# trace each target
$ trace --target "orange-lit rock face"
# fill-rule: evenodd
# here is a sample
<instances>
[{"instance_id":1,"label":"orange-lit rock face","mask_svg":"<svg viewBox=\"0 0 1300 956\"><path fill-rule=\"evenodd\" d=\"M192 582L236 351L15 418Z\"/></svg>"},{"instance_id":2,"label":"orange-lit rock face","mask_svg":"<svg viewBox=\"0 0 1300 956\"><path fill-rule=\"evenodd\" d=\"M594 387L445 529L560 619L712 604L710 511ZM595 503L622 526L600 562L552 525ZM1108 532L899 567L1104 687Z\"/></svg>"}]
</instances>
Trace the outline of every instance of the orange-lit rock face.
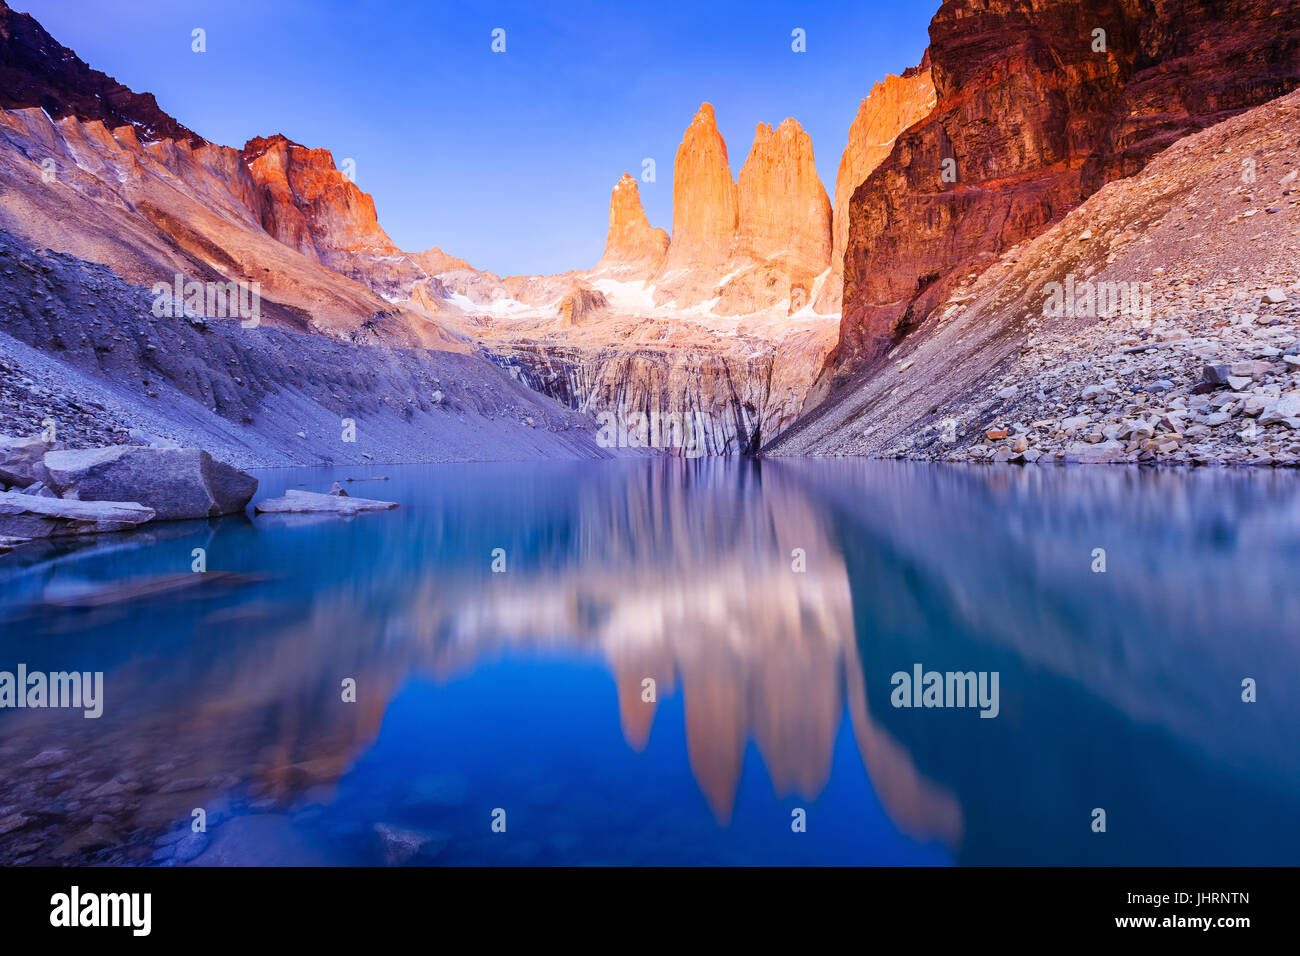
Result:
<instances>
[{"instance_id":1,"label":"orange-lit rock face","mask_svg":"<svg viewBox=\"0 0 1300 956\"><path fill-rule=\"evenodd\" d=\"M180 274L195 281L239 281L260 284L261 323L351 338L377 336L393 343L438 345L439 338L459 351L466 347L446 340L434 324L398 309L375 292L376 283L350 281L334 267L323 268L317 254L304 254L268 234L262 226L260 185L249 172L239 151L209 144L194 148L185 140L156 140L142 145L136 126L120 126L110 132L100 120L82 120L69 116L55 123L39 108L0 112L0 227L32 246L48 247L109 266L124 280L147 288ZM46 162L57 170L59 189L51 189L41 176Z\"/></svg>"},{"instance_id":2,"label":"orange-lit rock face","mask_svg":"<svg viewBox=\"0 0 1300 956\"><path fill-rule=\"evenodd\" d=\"M737 184L732 180L724 141L718 132L712 107L706 102L697 113L678 150L674 175L674 231L665 266L656 279L655 304L687 308L711 302L710 311L722 315L749 315L788 300L793 313L809 303L815 279L830 266L831 212L829 200L816 172L811 140L794 119L787 119L775 130L761 123Z\"/></svg>"},{"instance_id":3,"label":"orange-lit rock face","mask_svg":"<svg viewBox=\"0 0 1300 956\"><path fill-rule=\"evenodd\" d=\"M768 124L758 124L753 145L739 176L738 187L738 226L732 255L738 259L766 260L775 257L787 263L790 271L814 278L829 265L831 246L831 205L816 170L811 139L794 119L786 118L774 132Z\"/></svg>"},{"instance_id":4,"label":"orange-lit rock face","mask_svg":"<svg viewBox=\"0 0 1300 956\"><path fill-rule=\"evenodd\" d=\"M580 284L575 283L568 294L562 299L557 311L560 328L568 328L607 308L608 302L603 294Z\"/></svg>"},{"instance_id":5,"label":"orange-lit rock face","mask_svg":"<svg viewBox=\"0 0 1300 956\"><path fill-rule=\"evenodd\" d=\"M614 188L611 197L608 233L604 252L596 270L615 270L628 277L647 277L656 273L663 264L669 245L669 236L665 231L651 226L641 204L636 180L630 174L624 174Z\"/></svg>"},{"instance_id":6,"label":"orange-lit rock face","mask_svg":"<svg viewBox=\"0 0 1300 956\"><path fill-rule=\"evenodd\" d=\"M272 236L305 254L314 254L324 262L334 252L396 253L396 248L378 223L373 199L336 168L331 153L323 149L308 149L278 135L268 138L257 138L244 145L243 162L261 189L263 226Z\"/></svg>"},{"instance_id":7,"label":"orange-lit rock face","mask_svg":"<svg viewBox=\"0 0 1300 956\"><path fill-rule=\"evenodd\" d=\"M1300 26L1300 5L1269 0L1236 0L1232 3L1147 3L1131 0L944 0L930 25L930 51L938 103L926 118L901 134L889 156L851 195L844 260L844 305L836 373L845 378L870 367L893 348L906 327L923 321L971 271L980 271L1005 251L1039 234L1106 183L1138 172L1153 156L1179 138L1282 95L1300 84L1300 64L1294 38ZM1105 29L1109 45L1104 55L1075 38L1088 35L1093 20Z\"/></svg>"},{"instance_id":8,"label":"orange-lit rock face","mask_svg":"<svg viewBox=\"0 0 1300 956\"><path fill-rule=\"evenodd\" d=\"M417 285L429 276L413 258L401 252L379 225L372 197L358 188L336 165L329 150L304 147L278 135L250 140L241 152L243 164L256 186L255 210L265 231L284 244L342 274L360 282L391 301L411 298Z\"/></svg>"},{"instance_id":9,"label":"orange-lit rock face","mask_svg":"<svg viewBox=\"0 0 1300 956\"><path fill-rule=\"evenodd\" d=\"M717 128L713 108L709 103L703 103L689 126L677 151L674 169L673 224L672 241L665 266L667 270L726 264L737 225L737 192L730 168L726 145Z\"/></svg>"},{"instance_id":10,"label":"orange-lit rock face","mask_svg":"<svg viewBox=\"0 0 1300 956\"><path fill-rule=\"evenodd\" d=\"M847 239L849 202L853 192L890 153L899 134L925 117L935 105L936 97L927 55L920 67L908 71L901 77L891 75L874 85L869 95L862 102L850 128L848 141L839 166L836 180L832 235L831 273L816 303L818 312L832 313L840 311L843 283L843 258Z\"/></svg>"}]
</instances>

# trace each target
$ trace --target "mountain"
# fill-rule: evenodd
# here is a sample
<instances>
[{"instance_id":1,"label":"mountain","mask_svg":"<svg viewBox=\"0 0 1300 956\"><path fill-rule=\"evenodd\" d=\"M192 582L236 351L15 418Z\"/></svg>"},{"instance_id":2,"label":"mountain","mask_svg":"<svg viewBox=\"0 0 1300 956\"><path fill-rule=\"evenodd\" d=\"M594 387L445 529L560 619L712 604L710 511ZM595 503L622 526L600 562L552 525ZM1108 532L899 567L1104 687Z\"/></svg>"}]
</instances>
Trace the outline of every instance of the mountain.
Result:
<instances>
[{"instance_id":1,"label":"mountain","mask_svg":"<svg viewBox=\"0 0 1300 956\"><path fill-rule=\"evenodd\" d=\"M710 266L723 266L729 256L737 225L737 190L730 168L727 147L717 128L714 110L711 104L703 103L685 132L675 156L674 176L672 245L664 268L666 272Z\"/></svg>"},{"instance_id":2,"label":"mountain","mask_svg":"<svg viewBox=\"0 0 1300 956\"><path fill-rule=\"evenodd\" d=\"M669 246L669 236L664 230L651 227L642 206L636 180L629 174L624 174L614 188L611 197L608 231L604 253L596 268L596 272L609 272L625 278L647 278L658 273L664 262Z\"/></svg>"},{"instance_id":3,"label":"mountain","mask_svg":"<svg viewBox=\"0 0 1300 956\"><path fill-rule=\"evenodd\" d=\"M1173 143L1132 177L1110 182L1044 232L1005 251L977 275L969 275L889 353L888 360L764 450L769 455L871 455L959 461L1300 465L1300 156L1300 96L1299 90Z\"/></svg>"},{"instance_id":4,"label":"mountain","mask_svg":"<svg viewBox=\"0 0 1300 956\"><path fill-rule=\"evenodd\" d=\"M889 155L898 136L909 127L926 117L936 102L928 53L921 64L897 77L892 75L874 85L867 97L863 99L849 130L848 142L838 167L833 208L831 271L815 306L819 312L838 313L841 309L844 252L847 245L849 203L853 192Z\"/></svg>"},{"instance_id":5,"label":"mountain","mask_svg":"<svg viewBox=\"0 0 1300 956\"><path fill-rule=\"evenodd\" d=\"M192 147L201 146L205 140L160 110L152 94L137 94L102 72L92 69L71 50L59 44L29 15L13 11L4 0L0 0L0 109L10 110L30 107L42 109L54 120L69 117L99 121L110 129L129 125L145 142L161 138L187 142Z\"/></svg>"},{"instance_id":6,"label":"mountain","mask_svg":"<svg viewBox=\"0 0 1300 956\"><path fill-rule=\"evenodd\" d=\"M409 256L397 249L379 225L373 201L337 169L328 151L304 148L280 135L256 139L239 149L208 143L159 110L152 96L133 93L84 64L27 17L0 4L0 61L6 109L0 109L0 354L0 432L33 435L54 419L60 439L76 446L163 438L200 446L243 466L320 462L602 456L591 419L515 382L468 340L434 319L451 295L424 267L459 264L436 249ZM173 293L177 282L199 289L197 306ZM234 314L235 299L256 312Z\"/></svg>"},{"instance_id":7,"label":"mountain","mask_svg":"<svg viewBox=\"0 0 1300 956\"><path fill-rule=\"evenodd\" d=\"M787 117L774 131L768 124L757 125L754 141L737 181L732 178L726 145L718 130L713 106L704 102L683 135L674 166L673 232L666 262L654 281L654 303L686 310L708 303L707 310L720 315L746 315L786 302L790 314L810 304L813 284L830 266L831 204L817 175L810 138L795 120Z\"/></svg>"},{"instance_id":8,"label":"mountain","mask_svg":"<svg viewBox=\"0 0 1300 956\"><path fill-rule=\"evenodd\" d=\"M7 79L0 119L0 226L16 255L42 247L109 270L129 287L148 291L181 276L203 284L259 284L262 326L292 335L278 368L269 343L250 372L272 397L239 395L249 376L205 375L206 362L231 364L213 337L184 342L198 365L158 363L146 325L129 322L135 353L116 370L71 323L87 319L98 336L116 342L127 329L104 328L90 284L70 279L72 313L15 320L13 337L92 376L117 375L138 401L159 377L216 416L239 423L307 385L327 420L367 388L359 382L372 361L390 370L389 388L447 396L443 374L421 364L457 364L456 382L475 390L465 412L563 436L555 444L535 433L517 442L531 453L597 453L600 416L619 418L618 445L650 423L693 423L689 449L662 430L646 441L689 454L893 451L900 434L945 407L973 433L973 418L953 405L955 389L985 388L1026 314L1003 315L988 302L1025 304L1042 289L1009 285L1023 244L1053 234L1061 262L1074 239L1051 230L1109 183L1137 175L1163 150L1300 86L1300 10L1265 0L944 0L930 27L931 45L918 67L875 84L852 120L832 202L817 174L812 140L795 119L760 124L736 178L711 104L703 103L686 128L675 157L672 235L648 222L634 177L625 174L612 188L605 250L595 268L553 275L499 276L438 249L404 252L385 233L372 199L322 150L272 134L233 148L206 142L140 95L93 71L26 17L0 5L0 67ZM900 347L924 356L925 380L900 391L889 361ZM312 460L285 417L261 437L259 456L280 440L290 460ZM401 415L439 415L446 405L413 397ZM338 368L304 383L296 368L314 368L326 355ZM399 440L400 427L386 438L386 456L421 444ZM969 304L996 279L998 292L977 310ZM40 364L15 345L8 361ZM30 394L10 399L26 410L40 407ZM98 419L85 427L116 432L114 423ZM22 295L49 293L13 280Z\"/></svg>"},{"instance_id":9,"label":"mountain","mask_svg":"<svg viewBox=\"0 0 1300 956\"><path fill-rule=\"evenodd\" d=\"M969 273L983 269L1006 249L1043 231L1107 182L1139 171L1153 156L1179 138L1282 95L1300 84L1300 4L1267 0L945 0L931 23L929 53L938 103L928 117L900 136L889 156L851 195L844 263L844 306L834 372L841 379L873 364L928 315Z\"/></svg>"},{"instance_id":10,"label":"mountain","mask_svg":"<svg viewBox=\"0 0 1300 956\"><path fill-rule=\"evenodd\" d=\"M641 205L636 179L625 173L613 189L605 251L595 269L552 276L499 277L459 262L429 263L449 298L438 303L436 321L483 348L519 380L577 410L633 422L686 423L694 429L689 440L676 442L675 452L694 455L750 453L794 422L804 407L808 389L835 341L836 317L816 314L810 307L816 286L830 270L832 208L815 168L811 139L793 118L775 128L760 123L738 181L732 177L726 144L718 131L713 106L704 103L684 133L674 170L673 235L651 226ZM662 445L666 428L649 427L652 445Z\"/></svg>"}]
</instances>

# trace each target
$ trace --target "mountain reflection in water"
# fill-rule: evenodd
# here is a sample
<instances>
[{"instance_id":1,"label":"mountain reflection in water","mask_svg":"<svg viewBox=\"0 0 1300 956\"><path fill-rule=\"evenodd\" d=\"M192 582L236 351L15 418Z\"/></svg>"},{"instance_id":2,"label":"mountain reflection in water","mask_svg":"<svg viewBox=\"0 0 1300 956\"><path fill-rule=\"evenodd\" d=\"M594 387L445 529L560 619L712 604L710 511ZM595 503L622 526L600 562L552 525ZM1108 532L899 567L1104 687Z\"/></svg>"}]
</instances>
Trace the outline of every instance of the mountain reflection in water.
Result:
<instances>
[{"instance_id":1,"label":"mountain reflection in water","mask_svg":"<svg viewBox=\"0 0 1300 956\"><path fill-rule=\"evenodd\" d=\"M351 519L273 516L168 525L29 555L0 569L0 669L105 670L105 716L93 721L61 711L0 712L1 806L18 806L31 822L0 837L0 861L411 863L1293 863L1300 853L1300 763L1289 743L1300 709L1288 675L1296 675L1300 508L1294 475L912 466L892 463L676 461L381 467L391 481L352 485L354 493L401 501L400 511ZM969 709L894 709L889 676L918 664L927 670L999 672L1000 716L988 721ZM365 473L348 468L263 472L260 496ZM147 582L188 569L192 548L205 547L209 569L236 573L187 588ZM185 827L195 806L209 811L210 832L173 855L166 833ZM1240 701L1244 677L1259 681L1259 702ZM1092 808L1107 809L1107 833L1090 832ZM508 811L507 833L490 832L492 810ZM791 832L792 809L807 809L807 833ZM1091 572L1095 548L1106 549L1107 573ZM356 680L357 703L341 701L344 679ZM506 552L506 572L491 571L496 548Z\"/></svg>"}]
</instances>

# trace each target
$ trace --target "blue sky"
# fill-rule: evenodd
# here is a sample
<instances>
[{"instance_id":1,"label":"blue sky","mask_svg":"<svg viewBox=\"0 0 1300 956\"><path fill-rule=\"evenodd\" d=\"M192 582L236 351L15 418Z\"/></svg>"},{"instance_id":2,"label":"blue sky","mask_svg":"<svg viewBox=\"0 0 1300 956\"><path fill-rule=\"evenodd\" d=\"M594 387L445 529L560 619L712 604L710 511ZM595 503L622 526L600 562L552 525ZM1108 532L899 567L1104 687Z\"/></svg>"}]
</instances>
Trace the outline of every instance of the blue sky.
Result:
<instances>
[{"instance_id":1,"label":"blue sky","mask_svg":"<svg viewBox=\"0 0 1300 956\"><path fill-rule=\"evenodd\" d=\"M639 175L644 157L656 159L657 181L639 185L650 222L671 231L672 162L681 134L702 101L712 102L736 174L748 153L756 124L795 116L812 137L819 172L830 193L851 120L874 81L918 63L927 43L927 25L940 0L805 2L487 2L435 3L404 0L129 0L108 16L104 0L10 0L11 6L35 16L55 38L130 88L155 93L162 108L211 141L236 146L255 136L275 133L355 159L358 186L374 195L381 224L403 249L435 246L502 274L548 273L594 266L604 246L610 190L623 172ZM191 53L191 29L206 29L207 53ZM791 30L806 30L807 53L791 52ZM491 52L492 30L506 30L506 53Z\"/></svg>"}]
</instances>

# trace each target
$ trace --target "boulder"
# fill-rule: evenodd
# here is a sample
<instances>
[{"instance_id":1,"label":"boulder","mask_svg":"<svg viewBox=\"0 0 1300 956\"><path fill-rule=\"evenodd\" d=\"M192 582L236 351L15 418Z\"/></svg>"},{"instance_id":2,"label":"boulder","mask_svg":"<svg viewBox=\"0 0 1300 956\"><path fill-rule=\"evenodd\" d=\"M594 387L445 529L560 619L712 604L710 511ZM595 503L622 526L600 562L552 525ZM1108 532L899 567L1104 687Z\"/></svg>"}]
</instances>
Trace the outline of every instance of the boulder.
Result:
<instances>
[{"instance_id":1,"label":"boulder","mask_svg":"<svg viewBox=\"0 0 1300 956\"><path fill-rule=\"evenodd\" d=\"M1286 392L1265 408L1260 415L1258 423L1262 425L1277 424L1285 424L1291 428L1300 428L1300 391Z\"/></svg>"},{"instance_id":2,"label":"boulder","mask_svg":"<svg viewBox=\"0 0 1300 956\"><path fill-rule=\"evenodd\" d=\"M0 492L0 537L31 538L129 530L156 517L153 509L135 502L107 501L83 501L47 498L14 492Z\"/></svg>"},{"instance_id":3,"label":"boulder","mask_svg":"<svg viewBox=\"0 0 1300 956\"><path fill-rule=\"evenodd\" d=\"M1214 365L1207 365L1203 368L1201 381L1205 384L1218 387L1227 385L1232 374L1231 365L1216 364Z\"/></svg>"},{"instance_id":4,"label":"boulder","mask_svg":"<svg viewBox=\"0 0 1300 956\"><path fill-rule=\"evenodd\" d=\"M1087 464L1121 462L1126 460L1125 445L1119 441L1109 440L1094 444L1075 442L1068 447L1066 455L1068 461L1076 461L1082 464Z\"/></svg>"},{"instance_id":5,"label":"boulder","mask_svg":"<svg viewBox=\"0 0 1300 956\"><path fill-rule=\"evenodd\" d=\"M47 484L63 497L87 501L137 501L153 509L159 520L203 518L241 512L256 491L258 480L231 466L218 461L200 449L158 448L120 446L100 449L53 451L45 455L44 464L49 476Z\"/></svg>"},{"instance_id":6,"label":"boulder","mask_svg":"<svg viewBox=\"0 0 1300 956\"><path fill-rule=\"evenodd\" d=\"M25 488L36 482L45 480L46 474L42 460L45 454L55 446L38 437L28 437L24 438L0 436L0 483L21 488Z\"/></svg>"},{"instance_id":7,"label":"boulder","mask_svg":"<svg viewBox=\"0 0 1300 956\"><path fill-rule=\"evenodd\" d=\"M290 489L282 497L264 500L255 504L255 512L260 513L330 513L348 515L366 511L387 510L398 507L397 503L368 499Z\"/></svg>"}]
</instances>

